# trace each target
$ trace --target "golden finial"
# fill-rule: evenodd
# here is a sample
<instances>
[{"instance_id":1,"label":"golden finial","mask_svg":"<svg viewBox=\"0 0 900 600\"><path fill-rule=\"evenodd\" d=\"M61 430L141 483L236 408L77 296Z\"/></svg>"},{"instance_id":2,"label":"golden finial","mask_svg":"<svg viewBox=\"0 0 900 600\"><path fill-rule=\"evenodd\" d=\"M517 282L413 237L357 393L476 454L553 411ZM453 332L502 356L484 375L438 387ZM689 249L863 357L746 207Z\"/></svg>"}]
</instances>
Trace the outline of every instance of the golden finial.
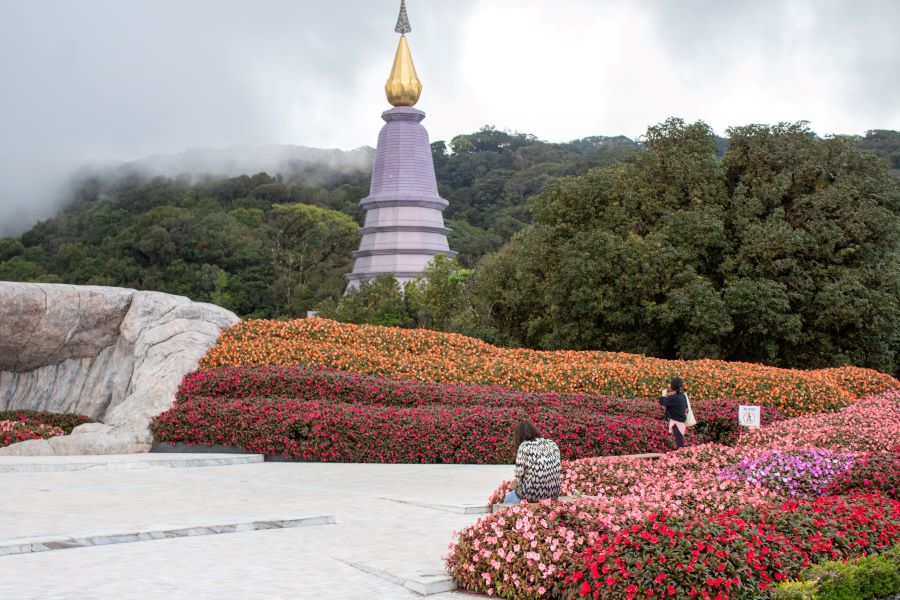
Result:
<instances>
[{"instance_id":1,"label":"golden finial","mask_svg":"<svg viewBox=\"0 0 900 600\"><path fill-rule=\"evenodd\" d=\"M406 11L405 0L401 0L400 12L395 30L401 34L390 75L385 85L385 90L389 103L394 106L414 106L419 99L423 86L417 76L406 38L404 34L411 31Z\"/></svg>"}]
</instances>

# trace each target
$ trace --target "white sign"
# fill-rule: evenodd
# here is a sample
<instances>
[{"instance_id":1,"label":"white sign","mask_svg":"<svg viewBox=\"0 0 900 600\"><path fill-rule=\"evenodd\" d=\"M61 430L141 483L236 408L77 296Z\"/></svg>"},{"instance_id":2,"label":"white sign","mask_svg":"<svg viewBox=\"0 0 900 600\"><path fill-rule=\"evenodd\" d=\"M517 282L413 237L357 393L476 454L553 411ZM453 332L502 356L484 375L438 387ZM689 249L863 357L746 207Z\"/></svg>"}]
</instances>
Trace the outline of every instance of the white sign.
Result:
<instances>
[{"instance_id":1,"label":"white sign","mask_svg":"<svg viewBox=\"0 0 900 600\"><path fill-rule=\"evenodd\" d=\"M760 428L760 406L748 406L740 405L738 415L739 425L752 428Z\"/></svg>"}]
</instances>

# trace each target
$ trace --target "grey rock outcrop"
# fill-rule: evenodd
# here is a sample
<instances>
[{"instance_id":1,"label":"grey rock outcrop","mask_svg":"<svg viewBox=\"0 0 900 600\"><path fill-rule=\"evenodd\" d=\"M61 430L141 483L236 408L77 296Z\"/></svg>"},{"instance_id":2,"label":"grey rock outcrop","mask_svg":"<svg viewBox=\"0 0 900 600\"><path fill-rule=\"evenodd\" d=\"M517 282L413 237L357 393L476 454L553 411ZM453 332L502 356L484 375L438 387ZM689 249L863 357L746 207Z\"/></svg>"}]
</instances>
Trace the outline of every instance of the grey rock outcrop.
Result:
<instances>
[{"instance_id":1,"label":"grey rock outcrop","mask_svg":"<svg viewBox=\"0 0 900 600\"><path fill-rule=\"evenodd\" d=\"M233 313L211 304L195 303L181 296L108 287L0 282L0 410L23 409L84 414L102 422L77 427L72 435L20 443L0 449L0 455L35 454L99 454L147 452L152 442L148 426L150 418L170 408L182 376L193 370L223 329L239 321Z\"/></svg>"}]
</instances>

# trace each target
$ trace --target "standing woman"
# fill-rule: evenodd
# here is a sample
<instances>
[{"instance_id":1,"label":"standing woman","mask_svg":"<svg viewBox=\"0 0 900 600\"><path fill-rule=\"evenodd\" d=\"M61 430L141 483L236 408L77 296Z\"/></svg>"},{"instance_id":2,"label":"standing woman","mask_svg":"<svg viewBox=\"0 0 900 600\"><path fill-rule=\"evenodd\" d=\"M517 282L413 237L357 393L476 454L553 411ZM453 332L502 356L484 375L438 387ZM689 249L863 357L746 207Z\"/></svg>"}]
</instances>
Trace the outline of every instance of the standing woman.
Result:
<instances>
[{"instance_id":1,"label":"standing woman","mask_svg":"<svg viewBox=\"0 0 900 600\"><path fill-rule=\"evenodd\" d=\"M551 440L543 438L535 426L527 420L523 420L516 428L515 439L517 450L515 473L515 488L506 495L503 503L513 503L521 501L536 502L546 499L556 499L560 492L561 465L560 454L557 444Z\"/></svg>"},{"instance_id":2,"label":"standing woman","mask_svg":"<svg viewBox=\"0 0 900 600\"><path fill-rule=\"evenodd\" d=\"M688 400L684 390L684 382L678 377L672 379L669 388L663 389L663 396L659 399L659 403L666 408L665 413L665 417L668 421L668 429L673 433L676 449L684 448L684 435L686 431L686 424L688 408Z\"/></svg>"}]
</instances>

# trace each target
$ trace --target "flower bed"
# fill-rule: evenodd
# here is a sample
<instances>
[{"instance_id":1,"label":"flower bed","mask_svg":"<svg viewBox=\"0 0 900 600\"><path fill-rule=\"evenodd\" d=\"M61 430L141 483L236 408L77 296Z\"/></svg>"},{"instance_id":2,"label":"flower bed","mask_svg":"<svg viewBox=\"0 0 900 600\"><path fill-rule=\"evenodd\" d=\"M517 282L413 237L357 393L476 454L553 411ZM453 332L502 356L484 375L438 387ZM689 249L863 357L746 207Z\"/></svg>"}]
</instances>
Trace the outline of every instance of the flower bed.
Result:
<instances>
[{"instance_id":1,"label":"flower bed","mask_svg":"<svg viewBox=\"0 0 900 600\"><path fill-rule=\"evenodd\" d=\"M391 379L411 379L452 384L497 385L525 391L583 392L620 397L655 397L665 381L676 373L686 380L692 399L739 398L745 403L772 406L790 414L814 413L844 406L861 396L900 387L896 379L875 371L853 367L807 371L788 370L743 363L730 363L716 360L672 361L621 353L562 351L549 352L499 348L465 336L429 331L337 323L323 319L304 319L288 321L246 320L225 332L203 360L202 367L246 365L321 365L352 372L382 376Z\"/></svg>"},{"instance_id":2,"label":"flower bed","mask_svg":"<svg viewBox=\"0 0 900 600\"><path fill-rule=\"evenodd\" d=\"M296 401L292 399L201 397L179 401L173 408L154 419L151 426L155 441L195 444L225 444L268 454L281 454L290 458L309 461L412 463L510 463L515 456L510 433L523 415L518 409L477 406L456 407L438 404L417 407ZM592 414L576 415L578 421L568 420L559 413L542 412L532 416L547 436L556 439L564 456L570 457L669 450L671 442L661 420L649 418Z\"/></svg>"},{"instance_id":3,"label":"flower bed","mask_svg":"<svg viewBox=\"0 0 900 600\"><path fill-rule=\"evenodd\" d=\"M750 447L807 448L817 448L841 451L873 452L882 451L900 451L900 390L895 389L876 396L868 397L835 413L825 413L794 418L742 436L741 443Z\"/></svg>"},{"instance_id":4,"label":"flower bed","mask_svg":"<svg viewBox=\"0 0 900 600\"><path fill-rule=\"evenodd\" d=\"M622 515L611 502L598 499L516 506L483 519L460 534L448 557L448 566L461 588L506 598L572 597L629 598L677 597L757 598L775 583L796 577L802 569L819 560L848 558L882 550L900 541L900 501L886 499L877 494L828 496L810 500L774 502L750 508L726 510L714 516Z\"/></svg>"},{"instance_id":5,"label":"flower bed","mask_svg":"<svg viewBox=\"0 0 900 600\"><path fill-rule=\"evenodd\" d=\"M225 367L198 371L186 376L179 390L175 406L154 420L152 427L156 441L234 445L250 450L305 460L371 462L510 463L514 455L511 434L517 422L526 416L558 444L563 458L670 451L673 444L661 418L663 409L653 400L609 398L595 395L525 392L493 386L469 386L389 380L317 367L261 367ZM688 443L733 442L737 436L737 400L699 400L693 404L702 424L688 434ZM763 411L766 424L784 418L774 410Z\"/></svg>"},{"instance_id":6,"label":"flower bed","mask_svg":"<svg viewBox=\"0 0 900 600\"><path fill-rule=\"evenodd\" d=\"M40 439L44 439L55 436L64 435L64 431L58 427L37 423L32 423L16 420L0 420L0 447L4 447L16 443L29 440Z\"/></svg>"},{"instance_id":7,"label":"flower bed","mask_svg":"<svg viewBox=\"0 0 900 600\"><path fill-rule=\"evenodd\" d=\"M614 598L653 597L756 598L779 582L794 578L810 564L830 559L848 559L887 549L900 540L900 502L870 494L825 497L810 501L794 501L773 505L763 509L721 514L712 519L686 519L648 518L614 535L601 536L574 564L574 571L563 581L578 585L579 596Z\"/></svg>"},{"instance_id":8,"label":"flower bed","mask_svg":"<svg viewBox=\"0 0 900 600\"><path fill-rule=\"evenodd\" d=\"M884 496L900 500L900 452L878 452L863 454L857 457L852 466L834 479L825 492L831 494L844 494L854 490L877 492Z\"/></svg>"},{"instance_id":9,"label":"flower bed","mask_svg":"<svg viewBox=\"0 0 900 600\"><path fill-rule=\"evenodd\" d=\"M0 420L19 421L34 425L44 425L61 428L64 434L70 434L74 428L80 425L93 422L91 418L86 416L73 414L44 412L29 410L11 410L7 411L0 411Z\"/></svg>"},{"instance_id":10,"label":"flower bed","mask_svg":"<svg viewBox=\"0 0 900 600\"><path fill-rule=\"evenodd\" d=\"M843 559L879 551L900 541L900 503L897 499L900 455L887 450L898 441L897 421L884 422L900 409L900 394L893 392L865 399L835 415L789 419L742 440L736 447L708 444L665 455L656 462L616 456L563 462L562 494L584 494L575 500L516 505L488 516L458 534L447 557L448 568L463 588L509 598L567 597L626 598L685 597L754 598L766 595L774 583L797 576L802 568L825 559ZM510 485L505 481L490 497L496 502ZM876 435L850 435L855 430L884 432ZM828 442L828 449L814 449L813 441Z\"/></svg>"},{"instance_id":11,"label":"flower bed","mask_svg":"<svg viewBox=\"0 0 900 600\"><path fill-rule=\"evenodd\" d=\"M837 453L827 450L817 450L794 451L772 450L744 460L737 464L720 472L719 476L726 479L743 479L753 484L758 484L784 495L806 497L814 497L821 496L839 476L843 476L854 463L854 455L850 453Z\"/></svg>"}]
</instances>

